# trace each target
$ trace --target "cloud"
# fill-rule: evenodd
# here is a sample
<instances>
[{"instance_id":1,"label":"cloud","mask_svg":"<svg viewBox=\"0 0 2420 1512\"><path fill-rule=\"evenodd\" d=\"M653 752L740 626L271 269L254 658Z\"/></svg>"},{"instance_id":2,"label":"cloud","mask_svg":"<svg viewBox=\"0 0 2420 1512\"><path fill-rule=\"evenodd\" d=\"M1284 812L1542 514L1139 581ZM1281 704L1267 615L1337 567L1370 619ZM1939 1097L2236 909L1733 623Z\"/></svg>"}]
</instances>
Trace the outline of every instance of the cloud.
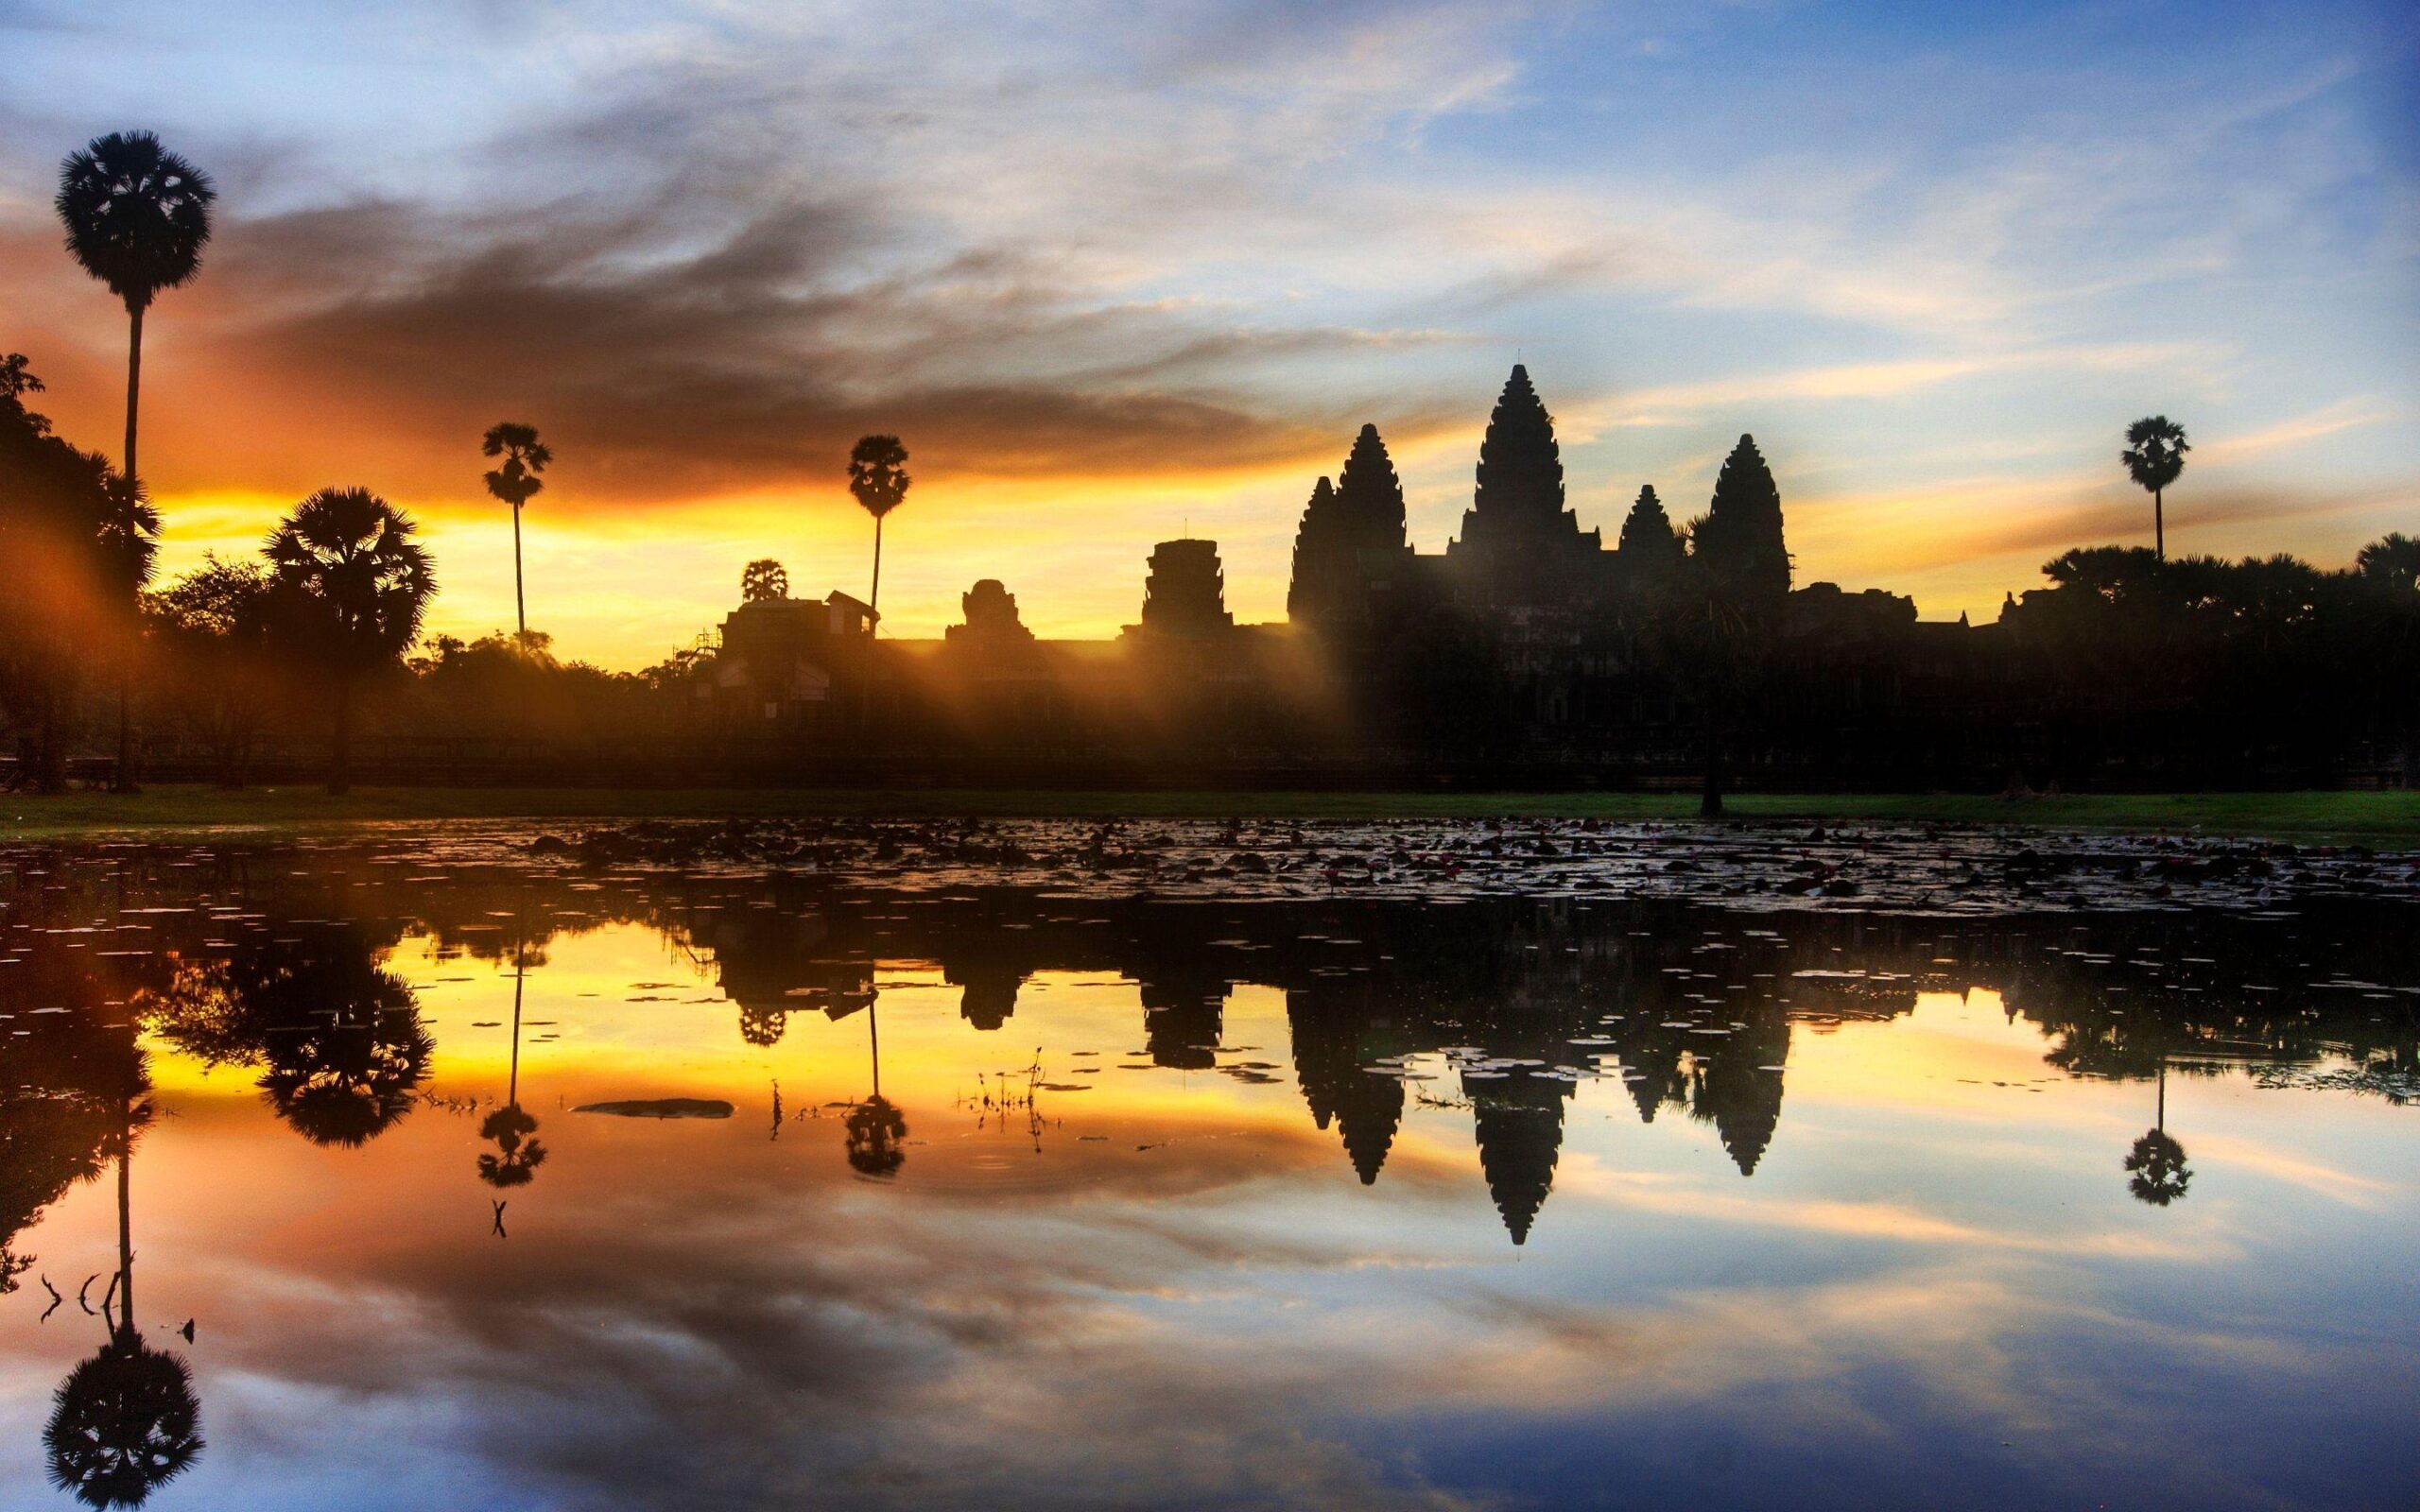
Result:
<instances>
[{"instance_id":1,"label":"cloud","mask_svg":"<svg viewBox=\"0 0 2420 1512\"><path fill-rule=\"evenodd\" d=\"M337 479L379 486L440 530L487 519L469 439L503 415L539 422L559 449L550 527L601 550L634 517L690 532L683 548L735 563L780 547L786 497L829 502L845 446L872 428L908 436L933 535L903 558L892 625L931 631L981 575L1063 584L1027 603L1043 623L1100 634L1128 613L1137 585L1081 576L1101 534L1137 561L1163 517L1219 521L1238 606L1275 606L1303 490L1373 420L1408 462L1416 525L1432 547L1467 500L1470 438L1516 348L1563 418L1574 500L1625 500L1645 476L1684 498L1741 429L1768 441L1826 576L1949 572L1979 453L2003 465L2012 509L2061 522L2110 424L2164 406L2204 437L2208 466L2325 438L2296 489L2372 494L2413 460L2389 419L2410 413L2410 275L2395 239L2409 167L2377 143L2378 75L2355 11L2201 27L2145 72L2131 34L1847 23L1810 39L1788 12L1236 0L980 10L926 0L820 7L419 0L298 24L294 0L240 0L206 34L160 27L153 0L101 15L46 5L0 19L0 308L10 349L32 352L66 434L114 436L123 328L107 299L59 257L46 186L60 149L132 112L215 168L228 195L203 280L163 302L147 338L147 452L182 566L187 501L288 497ZM728 577L674 588L648 558L581 559L590 600L550 603L547 623L608 663L643 665L665 649L620 607L643 597L689 627L726 607ZM510 588L466 538L445 559L444 628L499 624ZM1084 541L987 556L988 533L1037 507Z\"/></svg>"}]
</instances>

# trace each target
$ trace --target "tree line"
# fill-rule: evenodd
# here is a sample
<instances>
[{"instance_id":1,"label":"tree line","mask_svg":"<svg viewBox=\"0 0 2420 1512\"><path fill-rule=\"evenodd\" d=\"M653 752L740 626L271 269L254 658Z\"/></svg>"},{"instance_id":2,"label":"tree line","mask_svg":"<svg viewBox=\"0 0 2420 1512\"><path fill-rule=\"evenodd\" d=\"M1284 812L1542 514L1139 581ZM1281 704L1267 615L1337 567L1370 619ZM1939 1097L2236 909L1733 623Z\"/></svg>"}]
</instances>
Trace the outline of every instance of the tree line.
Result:
<instances>
[{"instance_id":1,"label":"tree line","mask_svg":"<svg viewBox=\"0 0 2420 1512\"><path fill-rule=\"evenodd\" d=\"M327 720L329 790L347 790L357 702L365 688L389 686L420 635L438 581L411 517L366 487L326 487L304 499L273 529L256 559L210 558L165 588L152 589L162 523L137 468L145 319L161 295L198 278L218 195L210 176L143 129L102 136L62 161L55 203L71 258L121 301L130 321L125 430L120 460L71 444L27 402L45 388L25 353L0 355L0 705L20 731L11 784L54 792L68 782L67 748L92 684L113 687L117 742L110 785L131 792L136 777L135 691L139 680L207 747L221 783L243 782L256 739L275 715L316 702ZM407 668L478 700L531 693L581 701L653 688L695 663L683 654L637 678L618 678L578 662L564 668L528 622L521 539L524 508L542 490L554 453L528 422L500 421L482 437L486 490L510 509L513 528L516 634L468 643L441 636ZM849 490L875 523L872 603L878 606L882 521L908 493L908 451L895 436L867 436L847 461Z\"/></svg>"},{"instance_id":2,"label":"tree line","mask_svg":"<svg viewBox=\"0 0 2420 1512\"><path fill-rule=\"evenodd\" d=\"M297 503L253 557L210 558L171 583L154 586L161 520L137 470L144 324L162 297L199 277L217 194L208 176L146 131L100 137L62 162L57 203L70 255L121 302L129 320L126 429L120 460L72 444L35 408L44 386L24 353L0 354L0 702L18 736L9 783L51 792L69 782L71 743L114 719L113 787L135 785L138 703L200 748L220 783L242 784L268 731L324 729L329 788L345 790L365 699L392 700L388 722L430 739L530 738L629 746L678 731L683 695L713 661L702 643L633 675L560 660L528 618L522 523L556 455L532 423L504 421L481 438L485 488L513 519L516 629L471 641L421 635L438 576L412 517L366 487L330 486ZM2333 573L2288 556L2229 561L2165 554L2164 496L2180 479L2191 446L2181 424L2152 415L2129 426L2119 462L2153 500L2153 547L2081 547L2045 564L2048 582L2003 611L2011 713L2048 689L2065 710L2190 714L2197 739L2254 739L2283 729L2303 744L2411 741L2420 664L2420 541L2394 533ZM1750 436L1724 461L1705 514L1677 527L1651 486L1641 490L1613 552L1621 589L1602 616L1631 660L1671 689L1696 729L1706 812L1718 812L1730 771L1803 735L1809 667L1840 629L1793 581L1777 486ZM1485 627L1461 623L1449 607L1383 629L1370 725L1447 758L1487 757L1504 742L1503 708L1521 699ZM1299 624L1335 606L1369 548L1404 553L1401 491L1374 428L1365 427L1335 490L1322 478L1298 545L1290 609ZM1518 368L1481 451L1481 514L1492 488L1514 502L1485 522L1492 529L1572 534L1549 419ZM909 493L908 452L896 435L864 436L846 459L847 488L874 523L869 603L878 622L883 523ZM787 576L770 560L749 564L743 599L786 598ZM1892 643L1879 671L1896 678L1913 644ZM855 711L870 728L879 716L862 688ZM909 744L933 731L903 727L887 732ZM1283 735L1283 711L1261 722Z\"/></svg>"}]
</instances>

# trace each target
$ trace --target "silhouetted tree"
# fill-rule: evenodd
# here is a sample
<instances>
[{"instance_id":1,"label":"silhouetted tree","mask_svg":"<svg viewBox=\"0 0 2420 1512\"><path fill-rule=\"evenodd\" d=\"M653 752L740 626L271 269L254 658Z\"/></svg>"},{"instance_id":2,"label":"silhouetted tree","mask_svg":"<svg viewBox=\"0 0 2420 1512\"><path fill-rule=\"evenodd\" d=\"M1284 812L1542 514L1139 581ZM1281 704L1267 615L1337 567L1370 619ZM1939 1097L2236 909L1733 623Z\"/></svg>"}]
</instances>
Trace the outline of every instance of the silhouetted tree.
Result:
<instances>
[{"instance_id":1,"label":"silhouetted tree","mask_svg":"<svg viewBox=\"0 0 2420 1512\"><path fill-rule=\"evenodd\" d=\"M2420 538L2394 531L2361 548L2356 556L2356 571L2364 578L2392 590L2408 593L2420 589Z\"/></svg>"},{"instance_id":2,"label":"silhouetted tree","mask_svg":"<svg viewBox=\"0 0 2420 1512\"><path fill-rule=\"evenodd\" d=\"M147 515L137 457L142 335L146 312L160 292L189 283L199 272L201 250L211 235L210 207L216 196L208 177L180 156L164 149L149 130L104 135L62 161L55 206L67 233L67 249L82 268L121 299L130 321L120 515L130 524ZM119 751L113 785L125 792L133 786L133 753L130 707L131 668L122 668L119 685ZM133 594L148 577L149 558L146 551L141 574L128 589L126 624L131 628ZM157 516L151 516L144 537L157 536Z\"/></svg>"},{"instance_id":3,"label":"silhouetted tree","mask_svg":"<svg viewBox=\"0 0 2420 1512\"><path fill-rule=\"evenodd\" d=\"M24 396L43 389L19 354L10 354L0 378L0 696L17 720L34 731L26 753L28 781L46 792L63 786L65 739L71 706L83 671L95 659L124 650L124 605L140 575L148 571L154 517L100 454L82 451L51 433L48 418L26 408Z\"/></svg>"},{"instance_id":4,"label":"silhouetted tree","mask_svg":"<svg viewBox=\"0 0 2420 1512\"><path fill-rule=\"evenodd\" d=\"M305 498L269 539L265 550L274 572L278 621L300 654L315 662L327 676L333 713L329 792L340 795L348 790L353 702L357 682L372 671L394 664L416 637L427 602L437 591L429 555L412 538L416 530L408 517L365 489L328 489Z\"/></svg>"},{"instance_id":5,"label":"silhouetted tree","mask_svg":"<svg viewBox=\"0 0 2420 1512\"><path fill-rule=\"evenodd\" d=\"M863 1175L890 1177L904 1164L905 1151L899 1147L908 1129L902 1111L882 1095L879 1075L878 1004L870 999L867 1005L870 1053L873 1090L868 1100L852 1107L844 1119L846 1159L851 1167Z\"/></svg>"},{"instance_id":6,"label":"silhouetted tree","mask_svg":"<svg viewBox=\"0 0 2420 1512\"><path fill-rule=\"evenodd\" d=\"M44 391L46 387L41 379L29 370L29 360L23 352L10 352L0 356L0 401L21 401L26 393Z\"/></svg>"},{"instance_id":7,"label":"silhouetted tree","mask_svg":"<svg viewBox=\"0 0 2420 1512\"><path fill-rule=\"evenodd\" d=\"M147 1058L122 1017L102 1011L101 1004L115 987L63 951L17 957L15 969L0 975L0 1009L11 1012L16 1031L0 1038L0 1296L13 1291L35 1257L15 1250L17 1236L38 1225L45 1209L77 1185L98 1177L107 1161L125 1149L132 1132L149 1121ZM30 1005L56 1006L73 1005L68 1013L26 1013Z\"/></svg>"},{"instance_id":8,"label":"silhouetted tree","mask_svg":"<svg viewBox=\"0 0 2420 1512\"><path fill-rule=\"evenodd\" d=\"M252 746L272 707L276 682L272 644L272 576L264 565L205 555L202 564L164 589L145 594L145 608L159 672L158 686L190 730L210 749L216 783L229 789L245 786Z\"/></svg>"},{"instance_id":9,"label":"silhouetted tree","mask_svg":"<svg viewBox=\"0 0 2420 1512\"><path fill-rule=\"evenodd\" d=\"M507 1102L481 1120L480 1137L496 1144L494 1153L482 1152L475 1162L480 1180L498 1190L528 1184L548 1153L534 1137L540 1124L519 1105L517 1091L518 1064L527 958L525 946L516 941L515 985Z\"/></svg>"},{"instance_id":10,"label":"silhouetted tree","mask_svg":"<svg viewBox=\"0 0 2420 1512\"><path fill-rule=\"evenodd\" d=\"M521 519L523 506L544 488L541 475L552 460L551 450L540 440L536 427L526 423L506 421L492 426L483 437L482 450L485 456L504 458L499 467L483 474L490 493L511 507L513 526L517 632L525 638L528 633L523 583Z\"/></svg>"},{"instance_id":11,"label":"silhouetted tree","mask_svg":"<svg viewBox=\"0 0 2420 1512\"><path fill-rule=\"evenodd\" d=\"M2187 1194L2192 1175L2182 1144L2164 1131L2166 1061L2163 1056L2159 1063L2155 1125L2135 1143L2123 1165L2130 1175L2129 1192L2139 1201L2163 1208Z\"/></svg>"},{"instance_id":12,"label":"silhouetted tree","mask_svg":"<svg viewBox=\"0 0 2420 1512\"><path fill-rule=\"evenodd\" d=\"M903 503L913 480L903 469L909 455L898 437L879 434L862 437L853 448L848 464L849 490L858 504L872 515L876 525L873 579L869 604L878 611L882 526L886 516Z\"/></svg>"},{"instance_id":13,"label":"silhouetted tree","mask_svg":"<svg viewBox=\"0 0 2420 1512\"><path fill-rule=\"evenodd\" d=\"M741 585L743 602L752 603L787 598L789 584L786 570L779 561L769 558L761 558L749 562L743 572Z\"/></svg>"},{"instance_id":14,"label":"silhouetted tree","mask_svg":"<svg viewBox=\"0 0 2420 1512\"><path fill-rule=\"evenodd\" d=\"M139 1084L119 1102L121 1124L113 1153L118 1166L119 1272L102 1306L111 1333L97 1352L78 1365L58 1387L43 1439L51 1483L91 1508L139 1507L158 1487L196 1464L205 1446L199 1433L199 1403L185 1362L176 1354L152 1349L143 1340L135 1309L131 1233L130 1160L136 1130L152 1112Z\"/></svg>"},{"instance_id":15,"label":"silhouetted tree","mask_svg":"<svg viewBox=\"0 0 2420 1512\"><path fill-rule=\"evenodd\" d=\"M862 1174L879 1177L892 1176L904 1165L905 1155L899 1144L908 1131L903 1113L888 1100L877 1094L852 1108L845 1116L846 1156L849 1166Z\"/></svg>"},{"instance_id":16,"label":"silhouetted tree","mask_svg":"<svg viewBox=\"0 0 2420 1512\"><path fill-rule=\"evenodd\" d=\"M2154 1206L2165 1207L2187 1194L2191 1176L2184 1147L2174 1139L2156 1129L2149 1131L2135 1142L2124 1164L2131 1177L2128 1190L2136 1199Z\"/></svg>"},{"instance_id":17,"label":"silhouetted tree","mask_svg":"<svg viewBox=\"0 0 2420 1512\"><path fill-rule=\"evenodd\" d=\"M2184 429L2164 416L2146 417L2132 423L2126 433L2127 446L2119 457L2135 484L2154 494L2155 556L2165 560L2163 490L2174 483L2185 467L2185 455L2190 449Z\"/></svg>"},{"instance_id":18,"label":"silhouetted tree","mask_svg":"<svg viewBox=\"0 0 2420 1512\"><path fill-rule=\"evenodd\" d=\"M207 1063L259 1067L259 1086L278 1116L313 1143L357 1147L386 1130L408 1113L434 1050L408 984L377 963L369 942L343 931L305 945L265 947L224 961L179 961L164 988L140 992L131 1004L144 1022L179 1049Z\"/></svg>"}]
</instances>

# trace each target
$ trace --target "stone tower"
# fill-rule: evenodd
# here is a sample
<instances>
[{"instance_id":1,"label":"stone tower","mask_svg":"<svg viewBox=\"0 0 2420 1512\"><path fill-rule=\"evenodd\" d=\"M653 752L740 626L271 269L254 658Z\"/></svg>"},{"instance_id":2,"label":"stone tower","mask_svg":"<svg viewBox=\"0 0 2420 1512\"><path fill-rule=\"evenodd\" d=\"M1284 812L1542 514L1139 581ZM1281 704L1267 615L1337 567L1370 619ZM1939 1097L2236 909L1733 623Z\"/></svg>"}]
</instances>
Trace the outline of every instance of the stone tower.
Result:
<instances>
[{"instance_id":1,"label":"stone tower","mask_svg":"<svg viewBox=\"0 0 2420 1512\"><path fill-rule=\"evenodd\" d=\"M1233 628L1233 619L1223 603L1223 572L1215 541L1198 539L1183 539L1156 543L1150 560L1140 628L1150 633L1184 638L1199 638Z\"/></svg>"},{"instance_id":2,"label":"stone tower","mask_svg":"<svg viewBox=\"0 0 2420 1512\"><path fill-rule=\"evenodd\" d=\"M1524 367L1515 365L1492 413L1478 462L1473 507L1464 512L1460 538L1448 544L1447 557L1458 593L1466 601L1486 605L1555 605L1578 602L1595 591L1602 551L1599 532L1580 530L1574 513L1564 507L1563 468L1551 421Z\"/></svg>"},{"instance_id":3,"label":"stone tower","mask_svg":"<svg viewBox=\"0 0 2420 1512\"><path fill-rule=\"evenodd\" d=\"M1288 606L1289 619L1327 627L1366 623L1407 569L1403 559L1409 555L1402 488L1375 425L1363 425L1334 488L1323 476L1316 486L1298 530Z\"/></svg>"}]
</instances>

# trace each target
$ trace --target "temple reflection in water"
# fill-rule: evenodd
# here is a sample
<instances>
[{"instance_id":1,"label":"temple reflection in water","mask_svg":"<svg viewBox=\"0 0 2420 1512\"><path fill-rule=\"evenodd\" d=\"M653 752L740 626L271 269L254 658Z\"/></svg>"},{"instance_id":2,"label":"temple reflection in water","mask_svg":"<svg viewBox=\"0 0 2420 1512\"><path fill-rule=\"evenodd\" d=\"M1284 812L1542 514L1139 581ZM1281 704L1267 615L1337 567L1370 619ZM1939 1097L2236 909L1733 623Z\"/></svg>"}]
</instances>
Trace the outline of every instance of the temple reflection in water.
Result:
<instances>
[{"instance_id":1,"label":"temple reflection in water","mask_svg":"<svg viewBox=\"0 0 2420 1512\"><path fill-rule=\"evenodd\" d=\"M913 897L804 878L574 878L465 868L436 877L338 852L140 860L20 870L0 1000L21 1029L0 1046L12 1087L9 1233L101 1164L111 1126L96 1089L122 1081L138 1028L157 1051L252 1078L276 1117L315 1144L360 1146L413 1112L439 1052L411 987L389 963L403 942L510 970L509 1085L484 1116L480 1177L500 1190L528 1183L546 1152L522 1097L524 984L544 981L551 941L636 924L660 937L666 963L662 1000L694 1005L701 990L734 1013L734 1049L780 1045L797 1014L873 1023L886 972L937 968L971 1036L1010 1035L1028 981L1056 971L1132 983L1141 1057L1155 1067L1268 1081L1270 1048L1225 1044L1225 1009L1238 985L1282 991L1293 1083L1364 1185L1380 1180L1409 1101L1466 1108L1486 1188L1514 1245L1528 1239L1552 1192L1569 1108L1583 1081L1617 1078L1642 1123L1677 1115L1709 1125L1740 1177L1753 1177L1779 1138L1792 1036L1910 1012L1921 992L1988 992L2045 1034L2047 1065L2082 1076L2155 1080L2242 1066L2269 1074L2334 1059L2396 1085L2415 1071L2412 1000L2370 989L2420 973L2408 932L2340 922L2166 913L1957 918L1860 913L1720 914L1672 902L1501 899L1226 903L1054 896L1040 890L970 886ZM898 1169L904 1113L890 1103L859 1118L883 1170ZM2325 950L2325 973L2288 966Z\"/></svg>"}]
</instances>

